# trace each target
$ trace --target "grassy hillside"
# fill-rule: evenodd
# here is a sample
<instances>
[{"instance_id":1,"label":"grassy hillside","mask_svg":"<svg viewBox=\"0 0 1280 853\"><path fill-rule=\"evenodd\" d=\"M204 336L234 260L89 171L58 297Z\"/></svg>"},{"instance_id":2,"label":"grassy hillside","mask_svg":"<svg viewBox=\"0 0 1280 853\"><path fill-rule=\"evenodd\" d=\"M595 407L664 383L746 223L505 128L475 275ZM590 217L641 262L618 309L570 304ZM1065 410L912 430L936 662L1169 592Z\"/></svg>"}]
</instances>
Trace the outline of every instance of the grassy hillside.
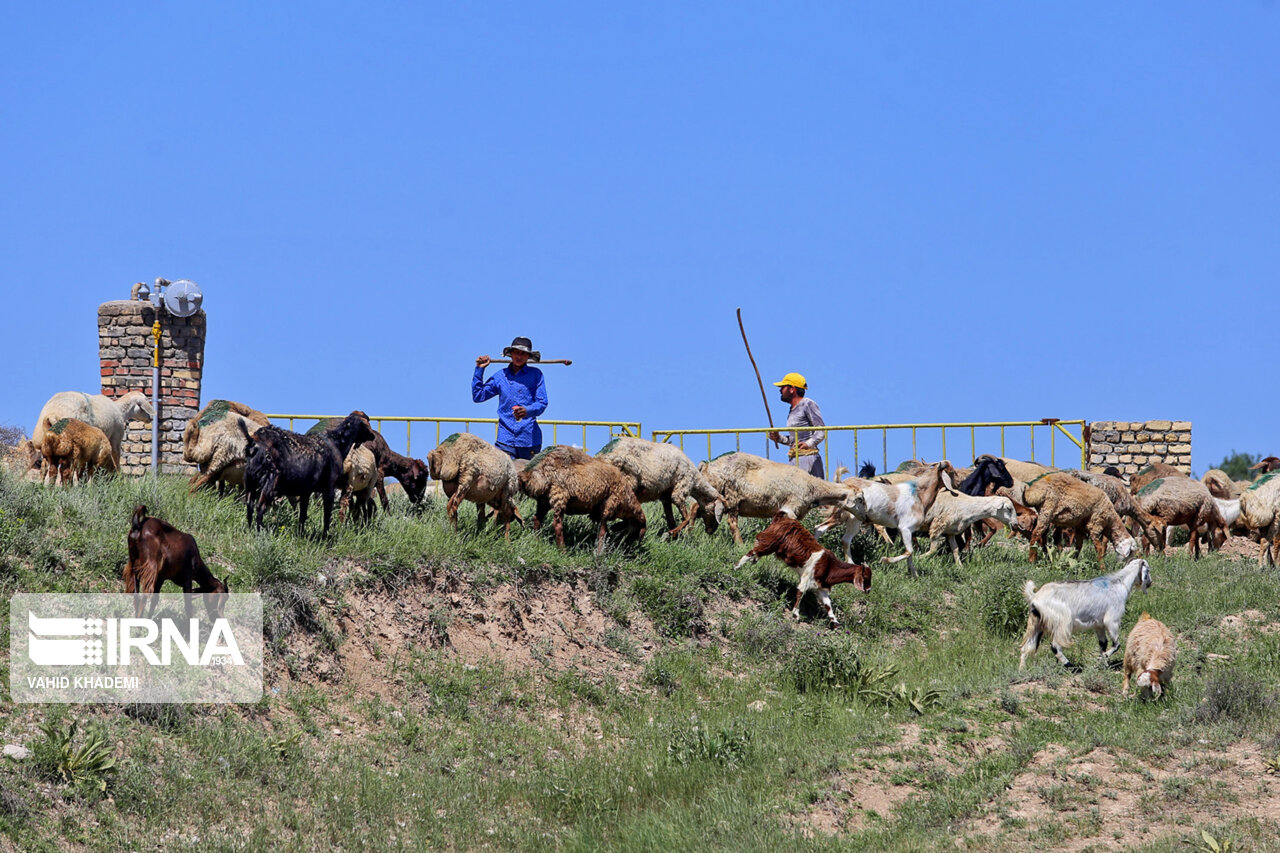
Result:
<instances>
[{"instance_id":1,"label":"grassy hillside","mask_svg":"<svg viewBox=\"0 0 1280 853\"><path fill-rule=\"evenodd\" d=\"M266 695L256 706L19 706L0 702L0 741L32 749L25 761L0 760L0 850L490 849L504 850L1045 849L1200 849L1203 831L1239 850L1280 850L1280 577L1248 560L1151 557L1154 587L1131 598L1124 633L1144 609L1172 626L1181 645L1177 671L1164 702L1146 703L1119 695L1121 674L1101 666L1087 635L1069 651L1085 672L1065 673L1045 647L1020 674L1016 652L1026 617L1021 582L1096 575L1093 559L1031 566L1020 549L1000 543L957 570L948 556L919 561L923 577L908 580L904 566L876 567L870 595L839 586L834 597L843 628L829 632L812 604L799 625L786 618L795 575L772 559L740 571L727 531L592 557L593 531L575 522L568 554L526 529L506 543L491 528L478 535L466 510L461 533L449 529L440 504L414 515L401 503L364 531L337 525L329 541L297 538L289 510L276 512L271 532L247 532L241 504L207 494L187 497L183 478L101 480L81 489L48 490L0 477L0 658L8 671L8 597L16 592L118 591L130 512L137 503L195 535L210 566L236 590L264 594L269 646ZM71 750L99 735L115 764L68 783L58 770L72 720Z\"/></svg>"}]
</instances>

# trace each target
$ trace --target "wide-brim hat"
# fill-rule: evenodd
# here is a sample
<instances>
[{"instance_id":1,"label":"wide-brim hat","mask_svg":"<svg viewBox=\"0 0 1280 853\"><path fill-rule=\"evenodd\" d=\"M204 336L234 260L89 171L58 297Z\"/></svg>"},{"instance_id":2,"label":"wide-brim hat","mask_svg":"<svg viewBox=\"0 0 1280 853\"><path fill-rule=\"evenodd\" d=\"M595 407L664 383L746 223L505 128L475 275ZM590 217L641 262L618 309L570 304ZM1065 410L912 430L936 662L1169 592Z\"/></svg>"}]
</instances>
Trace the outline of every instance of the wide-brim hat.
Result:
<instances>
[{"instance_id":1,"label":"wide-brim hat","mask_svg":"<svg viewBox=\"0 0 1280 853\"><path fill-rule=\"evenodd\" d=\"M532 361L540 361L540 352L532 349L531 339L525 337L515 337L510 346L504 348L502 354L504 357L508 357L513 350L518 350L527 353Z\"/></svg>"},{"instance_id":2,"label":"wide-brim hat","mask_svg":"<svg viewBox=\"0 0 1280 853\"><path fill-rule=\"evenodd\" d=\"M807 390L807 385L805 377L798 373L793 372L788 374L780 381L772 383L779 387L789 385L803 390Z\"/></svg>"}]
</instances>

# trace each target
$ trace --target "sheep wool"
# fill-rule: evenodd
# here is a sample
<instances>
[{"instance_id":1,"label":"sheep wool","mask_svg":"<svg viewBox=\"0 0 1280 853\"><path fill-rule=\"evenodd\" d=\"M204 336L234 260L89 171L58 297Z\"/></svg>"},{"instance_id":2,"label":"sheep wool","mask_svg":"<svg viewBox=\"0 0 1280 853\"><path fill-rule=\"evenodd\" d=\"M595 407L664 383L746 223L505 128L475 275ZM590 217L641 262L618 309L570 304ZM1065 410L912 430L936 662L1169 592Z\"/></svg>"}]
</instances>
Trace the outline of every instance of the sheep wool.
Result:
<instances>
[{"instance_id":1,"label":"sheep wool","mask_svg":"<svg viewBox=\"0 0 1280 853\"><path fill-rule=\"evenodd\" d=\"M1176 642L1172 633L1164 624L1144 612L1130 633L1125 648L1123 692L1128 695L1132 675L1137 674L1137 684L1144 697L1158 699L1171 680L1176 654Z\"/></svg>"},{"instance_id":2,"label":"sheep wool","mask_svg":"<svg viewBox=\"0 0 1280 853\"><path fill-rule=\"evenodd\" d=\"M515 502L519 490L516 469L510 457L486 441L468 433L453 433L428 453L427 461L430 477L439 482L448 499L446 507L447 514L456 530L459 507L464 500L477 504L477 530L482 529L487 520L485 506L495 509L496 518L504 524L504 534L509 538L511 519L519 517Z\"/></svg>"},{"instance_id":3,"label":"sheep wool","mask_svg":"<svg viewBox=\"0 0 1280 853\"><path fill-rule=\"evenodd\" d=\"M637 498L641 502L662 501L668 531L673 537L678 535L701 513L710 530L724 511L724 499L690 459L676 446L630 437L621 437L611 440L595 456L616 467L633 479ZM679 527L675 526L673 505L681 510L682 521ZM685 505L691 499L697 503L697 512Z\"/></svg>"}]
</instances>

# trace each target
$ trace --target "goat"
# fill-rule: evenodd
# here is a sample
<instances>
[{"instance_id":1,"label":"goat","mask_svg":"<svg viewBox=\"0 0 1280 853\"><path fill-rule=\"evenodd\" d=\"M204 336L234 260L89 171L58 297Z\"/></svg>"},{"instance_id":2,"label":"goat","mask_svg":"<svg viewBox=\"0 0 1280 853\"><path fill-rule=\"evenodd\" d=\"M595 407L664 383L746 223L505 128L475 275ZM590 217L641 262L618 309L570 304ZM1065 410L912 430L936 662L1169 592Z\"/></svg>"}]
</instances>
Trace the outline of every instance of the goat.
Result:
<instances>
[{"instance_id":1,"label":"goat","mask_svg":"<svg viewBox=\"0 0 1280 853\"><path fill-rule=\"evenodd\" d=\"M871 585L871 569L867 566L839 560L819 543L802 523L779 511L767 527L757 535L753 548L737 562L736 569L755 562L762 556L774 555L800 574L792 617L798 620L800 603L805 593L815 588L833 629L839 624L830 599L830 589L838 583L851 582L862 592L869 592Z\"/></svg>"},{"instance_id":2,"label":"goat","mask_svg":"<svg viewBox=\"0 0 1280 853\"><path fill-rule=\"evenodd\" d=\"M97 470L116 471L118 467L107 435L97 428L76 418L63 418L56 421L49 415L41 424L43 430L39 449L43 457L42 468L46 485L52 476L55 486L62 481L64 469L69 475L72 483L78 485L82 470L87 477L92 477Z\"/></svg>"},{"instance_id":3,"label":"goat","mask_svg":"<svg viewBox=\"0 0 1280 853\"><path fill-rule=\"evenodd\" d=\"M1128 694L1132 675L1138 672L1137 684L1143 695L1150 693L1152 698L1159 699L1164 686L1169 684L1176 656L1176 643L1170 630L1161 622L1152 618L1148 613L1142 613L1138 622L1131 630L1127 640L1123 664L1124 670L1123 693Z\"/></svg>"},{"instance_id":4,"label":"goat","mask_svg":"<svg viewBox=\"0 0 1280 853\"><path fill-rule=\"evenodd\" d=\"M832 508L827 517L814 531L820 535L833 528L843 515L845 519L845 531L842 537L845 562L851 561L850 545L863 524L868 522L898 529L903 539L905 554L884 558L884 562L891 563L907 560L910 577L917 576L913 558L912 534L924 523L925 516L942 488L952 494L958 494L947 477L954 477L954 471L949 462L943 460L930 468L916 479L900 484L871 483L854 481L849 487L859 492L863 500L860 509L854 510L847 505L838 505Z\"/></svg>"},{"instance_id":5,"label":"goat","mask_svg":"<svg viewBox=\"0 0 1280 853\"><path fill-rule=\"evenodd\" d=\"M168 579L182 588L184 593L214 594L203 599L211 620L221 616L228 591L227 585L212 574L202 559L195 539L158 518L148 517L146 505L139 505L133 512L127 541L129 557L123 571L125 593L134 595L135 618L141 618L146 607L146 595L152 596L149 617L155 610L163 583ZM186 599L187 617L191 615L191 599Z\"/></svg>"},{"instance_id":6,"label":"goat","mask_svg":"<svg viewBox=\"0 0 1280 853\"><path fill-rule=\"evenodd\" d=\"M1089 580L1046 583L1037 590L1033 581L1026 581L1023 592L1030 608L1026 633L1021 648L1019 670L1024 669L1027 657L1037 650L1044 635L1048 634L1054 654L1065 667L1079 672L1079 667L1070 663L1061 649L1071 643L1073 634L1092 629L1096 634L1103 662L1118 649L1119 632L1127 600L1136 583L1145 591L1151 584L1149 564L1140 558L1131 561L1118 571Z\"/></svg>"},{"instance_id":7,"label":"goat","mask_svg":"<svg viewBox=\"0 0 1280 853\"><path fill-rule=\"evenodd\" d=\"M926 523L932 546L925 556L930 558L938 551L944 540L949 544L957 565L961 565L959 537L980 521L991 519L1015 529L1019 528L1020 524L1013 501L1007 497L999 496L973 497L963 493L955 496L940 492L926 517Z\"/></svg>"},{"instance_id":8,"label":"goat","mask_svg":"<svg viewBox=\"0 0 1280 853\"><path fill-rule=\"evenodd\" d=\"M241 418L237 422L248 443L245 473L246 507L246 524L253 525L253 507L257 505L257 526L262 528L265 509L279 496L299 497L299 536L304 533L309 500L312 493L319 492L323 503L323 533L328 533L336 493L343 482L343 462L354 444L374 439L374 433L365 414L357 410L352 412L335 428L318 434L302 435L270 425L261 427L251 437Z\"/></svg>"}]
</instances>

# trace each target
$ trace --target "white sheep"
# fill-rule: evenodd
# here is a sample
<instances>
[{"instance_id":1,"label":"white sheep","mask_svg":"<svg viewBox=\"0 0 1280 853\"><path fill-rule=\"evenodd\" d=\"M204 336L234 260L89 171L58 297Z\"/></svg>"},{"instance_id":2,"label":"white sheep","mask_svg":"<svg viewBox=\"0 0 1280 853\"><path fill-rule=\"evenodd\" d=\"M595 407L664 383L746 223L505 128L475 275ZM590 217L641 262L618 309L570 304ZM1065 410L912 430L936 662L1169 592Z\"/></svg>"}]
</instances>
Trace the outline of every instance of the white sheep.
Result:
<instances>
[{"instance_id":1,"label":"white sheep","mask_svg":"<svg viewBox=\"0 0 1280 853\"><path fill-rule=\"evenodd\" d=\"M711 484L694 463L677 446L624 436L612 440L596 453L596 457L610 463L634 479L637 499L643 503L657 500L662 502L668 531L672 537L678 536L700 513L710 527L720 520L725 508L724 498ZM680 509L683 522L676 528L672 504ZM691 499L696 502L697 511L687 502Z\"/></svg>"},{"instance_id":2,"label":"white sheep","mask_svg":"<svg viewBox=\"0 0 1280 853\"><path fill-rule=\"evenodd\" d=\"M931 548L924 556L931 557L938 551L944 540L950 546L957 565L961 565L960 550L957 537L969 530L977 522L987 519L993 519L1016 530L1021 528L1012 500L998 495L979 497L970 496L962 493L953 495L943 490L937 496L925 519L925 526L918 532L925 533L932 540Z\"/></svg>"},{"instance_id":3,"label":"white sheep","mask_svg":"<svg viewBox=\"0 0 1280 853\"><path fill-rule=\"evenodd\" d=\"M1171 680L1176 654L1176 643L1171 631L1162 623L1144 612L1131 630L1127 639L1123 665L1124 669L1123 693L1128 694L1132 674L1138 673L1137 684L1144 697L1159 699L1163 689Z\"/></svg>"},{"instance_id":4,"label":"white sheep","mask_svg":"<svg viewBox=\"0 0 1280 853\"><path fill-rule=\"evenodd\" d=\"M1274 566L1280 553L1280 470L1263 475L1242 491L1240 499L1241 517L1248 528L1260 535L1263 546L1259 554L1259 567L1268 561Z\"/></svg>"},{"instance_id":5,"label":"white sheep","mask_svg":"<svg viewBox=\"0 0 1280 853\"><path fill-rule=\"evenodd\" d=\"M1138 557L1116 572L1085 581L1066 581L1046 583L1037 590L1033 581L1027 580L1023 591L1030 608L1026 633L1021 648L1019 669L1025 668L1026 658L1037 650L1044 635L1049 635L1052 651L1064 666L1078 671L1079 667L1070 663L1061 649L1070 644L1075 633L1091 630L1095 632L1104 663L1119 646L1119 632L1128 597L1136 583L1145 591L1151 584L1149 564Z\"/></svg>"},{"instance_id":6,"label":"white sheep","mask_svg":"<svg viewBox=\"0 0 1280 853\"><path fill-rule=\"evenodd\" d=\"M951 481L955 473L949 462L944 459L915 479L904 483L892 484L868 481L857 481L855 477L845 481L846 488L863 496L862 504L856 508L847 505L833 507L828 516L814 531L819 535L831 529L843 518L845 522L845 531L842 536L845 563L851 561L851 543L865 522L898 529L903 539L906 553L892 558L885 557L883 562L894 563L906 559L910 576L917 576L913 558L912 536L924 523L925 517L941 490L958 494Z\"/></svg>"},{"instance_id":7,"label":"white sheep","mask_svg":"<svg viewBox=\"0 0 1280 853\"><path fill-rule=\"evenodd\" d=\"M343 521L354 497L353 518L356 522L366 523L372 520L376 507L374 496L375 489L381 478L375 455L365 444L356 444L348 453L343 466L343 477L345 481L340 500L339 520Z\"/></svg>"},{"instance_id":8,"label":"white sheep","mask_svg":"<svg viewBox=\"0 0 1280 853\"><path fill-rule=\"evenodd\" d=\"M150 422L154 416L154 411L142 391L133 391L117 399L78 392L60 392L51 397L42 407L31 440L38 446L42 445L46 417L56 422L63 418L75 418L99 429L107 436L115 462L119 466L122 443L128 421L135 420Z\"/></svg>"},{"instance_id":9,"label":"white sheep","mask_svg":"<svg viewBox=\"0 0 1280 853\"><path fill-rule=\"evenodd\" d=\"M737 523L740 516L771 519L779 512L801 521L814 507L837 504L852 504L851 490L838 483L832 483L816 478L794 465L783 464L742 452L729 452L700 465L699 470L723 497L729 525L737 544L743 544Z\"/></svg>"}]
</instances>

